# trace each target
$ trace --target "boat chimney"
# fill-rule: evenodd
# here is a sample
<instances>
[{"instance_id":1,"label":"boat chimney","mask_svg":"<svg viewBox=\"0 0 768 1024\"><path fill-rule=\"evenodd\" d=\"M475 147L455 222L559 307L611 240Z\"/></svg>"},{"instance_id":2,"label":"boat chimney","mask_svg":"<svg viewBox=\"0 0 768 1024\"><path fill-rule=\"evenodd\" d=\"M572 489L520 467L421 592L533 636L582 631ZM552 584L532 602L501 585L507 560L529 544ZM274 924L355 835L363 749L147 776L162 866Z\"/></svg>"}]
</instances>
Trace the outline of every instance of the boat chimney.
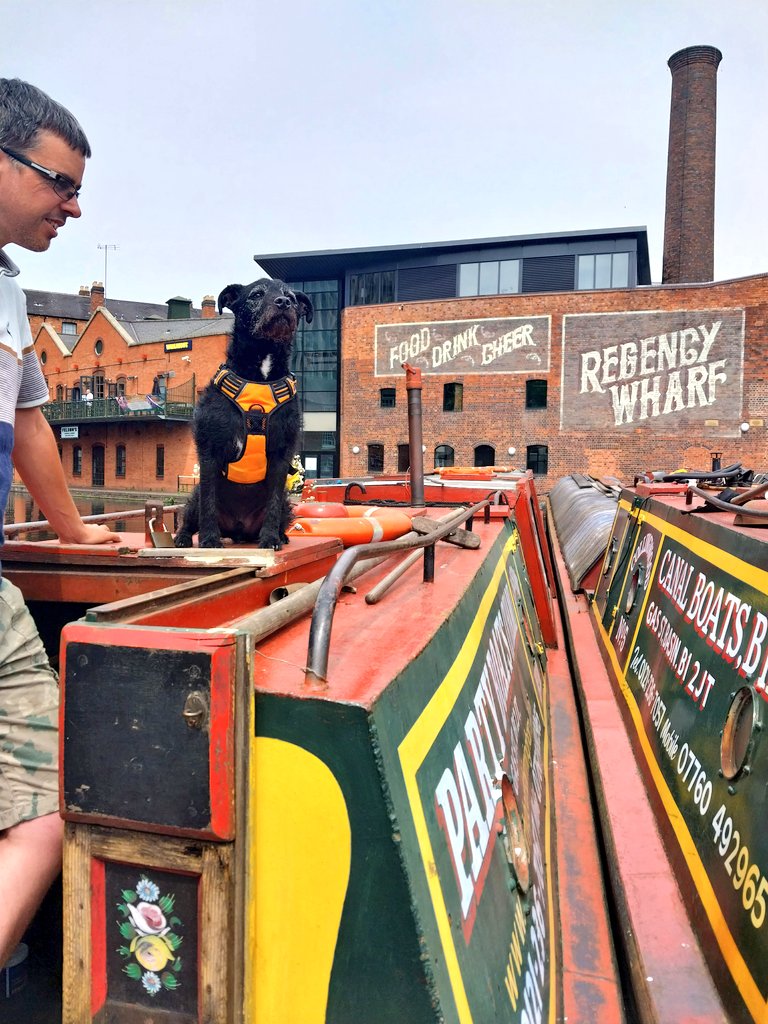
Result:
<instances>
[{"instance_id":1,"label":"boat chimney","mask_svg":"<svg viewBox=\"0 0 768 1024\"><path fill-rule=\"evenodd\" d=\"M406 386L408 402L409 454L411 485L411 502L414 507L421 507L425 506L424 493L424 471L422 441L422 385L421 370L405 362L402 366L406 373Z\"/></svg>"},{"instance_id":2,"label":"boat chimney","mask_svg":"<svg viewBox=\"0 0 768 1024\"><path fill-rule=\"evenodd\" d=\"M721 460L722 452L713 451L710 453L712 461L712 472L720 471L721 467Z\"/></svg>"},{"instance_id":3,"label":"boat chimney","mask_svg":"<svg viewBox=\"0 0 768 1024\"><path fill-rule=\"evenodd\" d=\"M714 219L716 108L716 75L723 54L714 46L698 45L678 51L669 58L672 82L668 154L662 283L676 284L712 281L714 276Z\"/></svg>"}]
</instances>

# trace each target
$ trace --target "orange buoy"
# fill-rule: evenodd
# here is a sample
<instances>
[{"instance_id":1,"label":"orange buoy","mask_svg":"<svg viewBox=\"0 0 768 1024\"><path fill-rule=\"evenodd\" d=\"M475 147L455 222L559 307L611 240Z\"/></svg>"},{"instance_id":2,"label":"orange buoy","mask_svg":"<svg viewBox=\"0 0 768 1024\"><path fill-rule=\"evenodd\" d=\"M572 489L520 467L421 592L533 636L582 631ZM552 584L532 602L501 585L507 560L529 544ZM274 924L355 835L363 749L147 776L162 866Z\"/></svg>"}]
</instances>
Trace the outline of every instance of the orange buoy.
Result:
<instances>
[{"instance_id":1,"label":"orange buoy","mask_svg":"<svg viewBox=\"0 0 768 1024\"><path fill-rule=\"evenodd\" d=\"M302 502L293 509L295 518L332 518L346 517L348 514L346 507L340 503L326 502Z\"/></svg>"},{"instance_id":2,"label":"orange buoy","mask_svg":"<svg viewBox=\"0 0 768 1024\"><path fill-rule=\"evenodd\" d=\"M372 514L366 515L335 517L303 517L295 519L286 532L290 536L313 536L338 537L346 547L356 544L395 539L411 531L411 519L405 512L393 509L372 509Z\"/></svg>"}]
</instances>

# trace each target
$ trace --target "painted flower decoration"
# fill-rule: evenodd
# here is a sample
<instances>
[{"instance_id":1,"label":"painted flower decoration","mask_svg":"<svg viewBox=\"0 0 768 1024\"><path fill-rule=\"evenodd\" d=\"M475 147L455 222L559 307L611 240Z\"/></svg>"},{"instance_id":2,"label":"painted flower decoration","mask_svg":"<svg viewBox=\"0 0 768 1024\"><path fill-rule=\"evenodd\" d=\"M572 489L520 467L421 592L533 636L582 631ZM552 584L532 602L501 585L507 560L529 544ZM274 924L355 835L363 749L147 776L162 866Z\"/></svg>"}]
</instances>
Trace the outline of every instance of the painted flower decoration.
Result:
<instances>
[{"instance_id":1,"label":"painted flower decoration","mask_svg":"<svg viewBox=\"0 0 768 1024\"><path fill-rule=\"evenodd\" d=\"M147 970L141 977L142 984L146 990L151 995L155 995L161 988L161 983L160 979L156 973Z\"/></svg>"},{"instance_id":2,"label":"painted flower decoration","mask_svg":"<svg viewBox=\"0 0 768 1024\"><path fill-rule=\"evenodd\" d=\"M153 902L157 901L160 894L158 886L143 876L136 885L136 894L140 900L144 901Z\"/></svg>"},{"instance_id":3,"label":"painted flower decoration","mask_svg":"<svg viewBox=\"0 0 768 1024\"><path fill-rule=\"evenodd\" d=\"M140 983L148 994L153 997L163 989L172 991L180 987L179 975L183 964L177 953L183 938L177 931L183 924L173 913L175 899L173 894L160 895L160 887L143 875L137 883L135 890L122 890L123 902L116 904L124 919L117 922L120 933L129 944L120 946L117 951L127 962L122 969L130 978Z\"/></svg>"},{"instance_id":4,"label":"painted flower decoration","mask_svg":"<svg viewBox=\"0 0 768 1024\"><path fill-rule=\"evenodd\" d=\"M165 916L157 905L146 902L140 902L135 907L127 903L127 909L133 925L138 933L144 935L160 934L165 930L169 930L167 925Z\"/></svg>"}]
</instances>

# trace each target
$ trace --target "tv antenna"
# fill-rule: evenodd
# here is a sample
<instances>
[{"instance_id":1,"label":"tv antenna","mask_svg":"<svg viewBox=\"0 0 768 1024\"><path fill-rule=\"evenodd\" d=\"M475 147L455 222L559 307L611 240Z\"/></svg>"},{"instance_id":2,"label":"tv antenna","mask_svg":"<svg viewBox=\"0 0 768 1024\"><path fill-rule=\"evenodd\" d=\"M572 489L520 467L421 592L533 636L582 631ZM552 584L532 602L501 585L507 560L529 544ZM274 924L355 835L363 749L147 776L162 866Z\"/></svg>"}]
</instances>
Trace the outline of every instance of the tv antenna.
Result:
<instances>
[{"instance_id":1,"label":"tv antenna","mask_svg":"<svg viewBox=\"0 0 768 1024\"><path fill-rule=\"evenodd\" d=\"M105 243L103 244L98 244L97 248L104 251L104 295L105 301L108 295L107 284L108 254L110 250L115 252L119 247L115 244L109 244Z\"/></svg>"}]
</instances>

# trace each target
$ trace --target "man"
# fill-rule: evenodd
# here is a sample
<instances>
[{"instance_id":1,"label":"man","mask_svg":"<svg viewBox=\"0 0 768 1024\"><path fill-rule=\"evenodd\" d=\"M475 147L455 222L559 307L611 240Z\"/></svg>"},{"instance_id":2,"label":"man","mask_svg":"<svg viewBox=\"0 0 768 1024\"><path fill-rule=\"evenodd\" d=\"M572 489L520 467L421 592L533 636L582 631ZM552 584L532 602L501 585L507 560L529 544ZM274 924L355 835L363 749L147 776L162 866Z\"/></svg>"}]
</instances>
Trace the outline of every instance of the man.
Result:
<instances>
[{"instance_id":1,"label":"man","mask_svg":"<svg viewBox=\"0 0 768 1024\"><path fill-rule=\"evenodd\" d=\"M45 251L69 218L81 216L78 195L90 146L78 122L70 113L36 88L19 80L0 79L0 510L5 508L12 479L12 463L62 541L81 544L112 542L120 538L103 525L84 524L68 491L53 433L40 409L50 396L34 351L24 295L15 279L19 271L2 249L11 242L37 253ZM58 815L57 744L58 686L34 624L19 591L4 578L0 582L0 965L11 954L61 865L62 822Z\"/></svg>"}]
</instances>

